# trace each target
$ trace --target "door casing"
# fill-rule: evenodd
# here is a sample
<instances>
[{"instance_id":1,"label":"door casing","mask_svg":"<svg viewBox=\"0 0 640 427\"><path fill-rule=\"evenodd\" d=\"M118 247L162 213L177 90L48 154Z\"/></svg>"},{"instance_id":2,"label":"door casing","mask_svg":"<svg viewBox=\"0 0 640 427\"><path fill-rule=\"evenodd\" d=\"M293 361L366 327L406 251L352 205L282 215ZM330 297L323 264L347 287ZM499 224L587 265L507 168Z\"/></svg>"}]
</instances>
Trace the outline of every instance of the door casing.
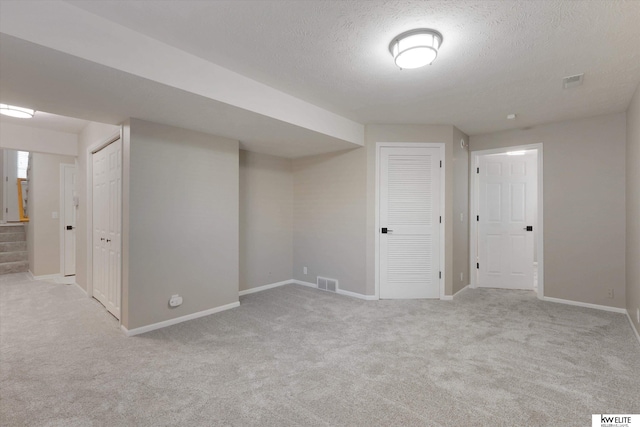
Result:
<instances>
[{"instance_id":1,"label":"door casing","mask_svg":"<svg viewBox=\"0 0 640 427\"><path fill-rule=\"evenodd\" d=\"M440 148L440 156L442 163L440 185L440 214L443 218L439 228L440 234L440 269L442 272L442 276L440 280L440 299L445 299L445 294L446 272L444 266L446 265L445 258L445 230L446 218L444 214L445 208L445 186L446 178L445 143L417 143L395 142L376 142L375 173L375 277L375 297L379 300L380 292L380 153L382 147L397 148L417 148L421 147L436 148Z\"/></svg>"},{"instance_id":2,"label":"door casing","mask_svg":"<svg viewBox=\"0 0 640 427\"><path fill-rule=\"evenodd\" d=\"M544 295L544 239L543 214L544 210L543 203L543 143L524 145L485 150L471 151L470 156L471 163L470 178L471 183L470 188L470 199L471 199L469 216L470 220L470 286L476 289L478 282L477 270L476 265L478 261L478 228L477 221L474 220L478 214L479 200L479 179L476 169L478 166L480 156L491 154L500 154L512 151L529 150L537 150L537 223L533 225L538 229L537 238L538 287L537 290L537 295L539 299L543 299Z\"/></svg>"}]
</instances>

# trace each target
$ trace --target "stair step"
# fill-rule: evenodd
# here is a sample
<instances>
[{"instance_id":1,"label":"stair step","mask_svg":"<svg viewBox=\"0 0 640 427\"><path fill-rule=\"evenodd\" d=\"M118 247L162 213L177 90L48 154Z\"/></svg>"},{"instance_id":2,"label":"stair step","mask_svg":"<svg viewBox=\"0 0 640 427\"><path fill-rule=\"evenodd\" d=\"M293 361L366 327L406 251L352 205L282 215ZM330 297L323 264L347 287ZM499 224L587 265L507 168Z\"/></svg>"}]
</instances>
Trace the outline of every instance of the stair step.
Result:
<instances>
[{"instance_id":1,"label":"stair step","mask_svg":"<svg viewBox=\"0 0 640 427\"><path fill-rule=\"evenodd\" d=\"M28 261L18 261L16 262L12 262L0 263L0 274L9 274L14 273L27 272L29 267Z\"/></svg>"},{"instance_id":2,"label":"stair step","mask_svg":"<svg viewBox=\"0 0 640 427\"><path fill-rule=\"evenodd\" d=\"M23 232L16 232L14 233L0 233L0 242L11 242L26 241L26 234Z\"/></svg>"},{"instance_id":3,"label":"stair step","mask_svg":"<svg viewBox=\"0 0 640 427\"><path fill-rule=\"evenodd\" d=\"M0 225L0 234L8 233L12 233L23 232L25 231L24 226L25 225L19 224L12 225L14 224L10 225Z\"/></svg>"},{"instance_id":4,"label":"stair step","mask_svg":"<svg viewBox=\"0 0 640 427\"><path fill-rule=\"evenodd\" d=\"M10 262L23 261L27 261L28 259L28 252L26 251L15 251L13 252L0 252L0 263Z\"/></svg>"},{"instance_id":5,"label":"stair step","mask_svg":"<svg viewBox=\"0 0 640 427\"><path fill-rule=\"evenodd\" d=\"M0 242L0 252L7 252L26 251L27 249L27 245L25 241L21 241L23 242Z\"/></svg>"}]
</instances>

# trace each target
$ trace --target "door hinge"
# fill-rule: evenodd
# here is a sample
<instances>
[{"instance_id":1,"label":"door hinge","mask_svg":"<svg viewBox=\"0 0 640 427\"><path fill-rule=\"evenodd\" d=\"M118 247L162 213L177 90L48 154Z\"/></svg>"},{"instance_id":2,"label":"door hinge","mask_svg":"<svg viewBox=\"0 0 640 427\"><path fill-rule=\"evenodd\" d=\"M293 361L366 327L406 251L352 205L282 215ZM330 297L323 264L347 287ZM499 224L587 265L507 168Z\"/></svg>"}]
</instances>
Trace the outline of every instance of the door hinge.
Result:
<instances>
[{"instance_id":1,"label":"door hinge","mask_svg":"<svg viewBox=\"0 0 640 427\"><path fill-rule=\"evenodd\" d=\"M477 215L477 220L479 223L479 215Z\"/></svg>"},{"instance_id":2,"label":"door hinge","mask_svg":"<svg viewBox=\"0 0 640 427\"><path fill-rule=\"evenodd\" d=\"M442 160L440 160L440 168L442 168Z\"/></svg>"},{"instance_id":3,"label":"door hinge","mask_svg":"<svg viewBox=\"0 0 640 427\"><path fill-rule=\"evenodd\" d=\"M5 177L5 181L8 182L8 177L9 176Z\"/></svg>"},{"instance_id":4,"label":"door hinge","mask_svg":"<svg viewBox=\"0 0 640 427\"><path fill-rule=\"evenodd\" d=\"M5 213L8 213L8 208L5 208Z\"/></svg>"},{"instance_id":5,"label":"door hinge","mask_svg":"<svg viewBox=\"0 0 640 427\"><path fill-rule=\"evenodd\" d=\"M439 219L439 223L442 223L442 218L440 215Z\"/></svg>"},{"instance_id":6,"label":"door hinge","mask_svg":"<svg viewBox=\"0 0 640 427\"><path fill-rule=\"evenodd\" d=\"M477 172L479 175L479 167L477 167Z\"/></svg>"},{"instance_id":7,"label":"door hinge","mask_svg":"<svg viewBox=\"0 0 640 427\"><path fill-rule=\"evenodd\" d=\"M479 263L477 263L477 269L479 269Z\"/></svg>"},{"instance_id":8,"label":"door hinge","mask_svg":"<svg viewBox=\"0 0 640 427\"><path fill-rule=\"evenodd\" d=\"M439 275L440 280L442 277L442 273L440 270Z\"/></svg>"}]
</instances>

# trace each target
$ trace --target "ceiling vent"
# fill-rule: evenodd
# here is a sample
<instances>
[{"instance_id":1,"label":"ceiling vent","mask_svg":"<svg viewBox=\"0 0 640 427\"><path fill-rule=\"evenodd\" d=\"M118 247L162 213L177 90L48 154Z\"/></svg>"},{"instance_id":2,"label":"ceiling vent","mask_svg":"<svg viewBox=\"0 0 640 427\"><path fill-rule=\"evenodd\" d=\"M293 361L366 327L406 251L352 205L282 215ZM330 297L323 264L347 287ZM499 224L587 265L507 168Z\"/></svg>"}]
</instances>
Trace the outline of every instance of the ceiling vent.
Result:
<instances>
[{"instance_id":1,"label":"ceiling vent","mask_svg":"<svg viewBox=\"0 0 640 427\"><path fill-rule=\"evenodd\" d=\"M563 78L563 89L567 89L575 87L582 85L584 76L584 73L575 75L572 76L568 76Z\"/></svg>"}]
</instances>

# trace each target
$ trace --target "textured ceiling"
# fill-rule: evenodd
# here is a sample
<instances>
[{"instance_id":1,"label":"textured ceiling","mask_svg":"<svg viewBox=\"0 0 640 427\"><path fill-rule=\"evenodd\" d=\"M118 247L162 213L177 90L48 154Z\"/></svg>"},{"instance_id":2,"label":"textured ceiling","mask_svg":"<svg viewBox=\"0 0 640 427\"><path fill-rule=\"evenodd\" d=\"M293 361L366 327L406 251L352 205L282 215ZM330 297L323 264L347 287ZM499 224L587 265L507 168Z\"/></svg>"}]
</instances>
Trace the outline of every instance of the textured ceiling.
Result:
<instances>
[{"instance_id":1,"label":"textured ceiling","mask_svg":"<svg viewBox=\"0 0 640 427\"><path fill-rule=\"evenodd\" d=\"M640 79L640 1L313 1L94 1L69 1L78 7L361 123L405 123L454 124L469 135L625 110ZM387 50L389 41L399 33L418 26L438 29L445 36L441 52L433 66L414 70L397 70ZM562 90L562 77L585 72L584 86L570 90ZM509 112L519 115L515 121L505 120Z\"/></svg>"}]
</instances>

